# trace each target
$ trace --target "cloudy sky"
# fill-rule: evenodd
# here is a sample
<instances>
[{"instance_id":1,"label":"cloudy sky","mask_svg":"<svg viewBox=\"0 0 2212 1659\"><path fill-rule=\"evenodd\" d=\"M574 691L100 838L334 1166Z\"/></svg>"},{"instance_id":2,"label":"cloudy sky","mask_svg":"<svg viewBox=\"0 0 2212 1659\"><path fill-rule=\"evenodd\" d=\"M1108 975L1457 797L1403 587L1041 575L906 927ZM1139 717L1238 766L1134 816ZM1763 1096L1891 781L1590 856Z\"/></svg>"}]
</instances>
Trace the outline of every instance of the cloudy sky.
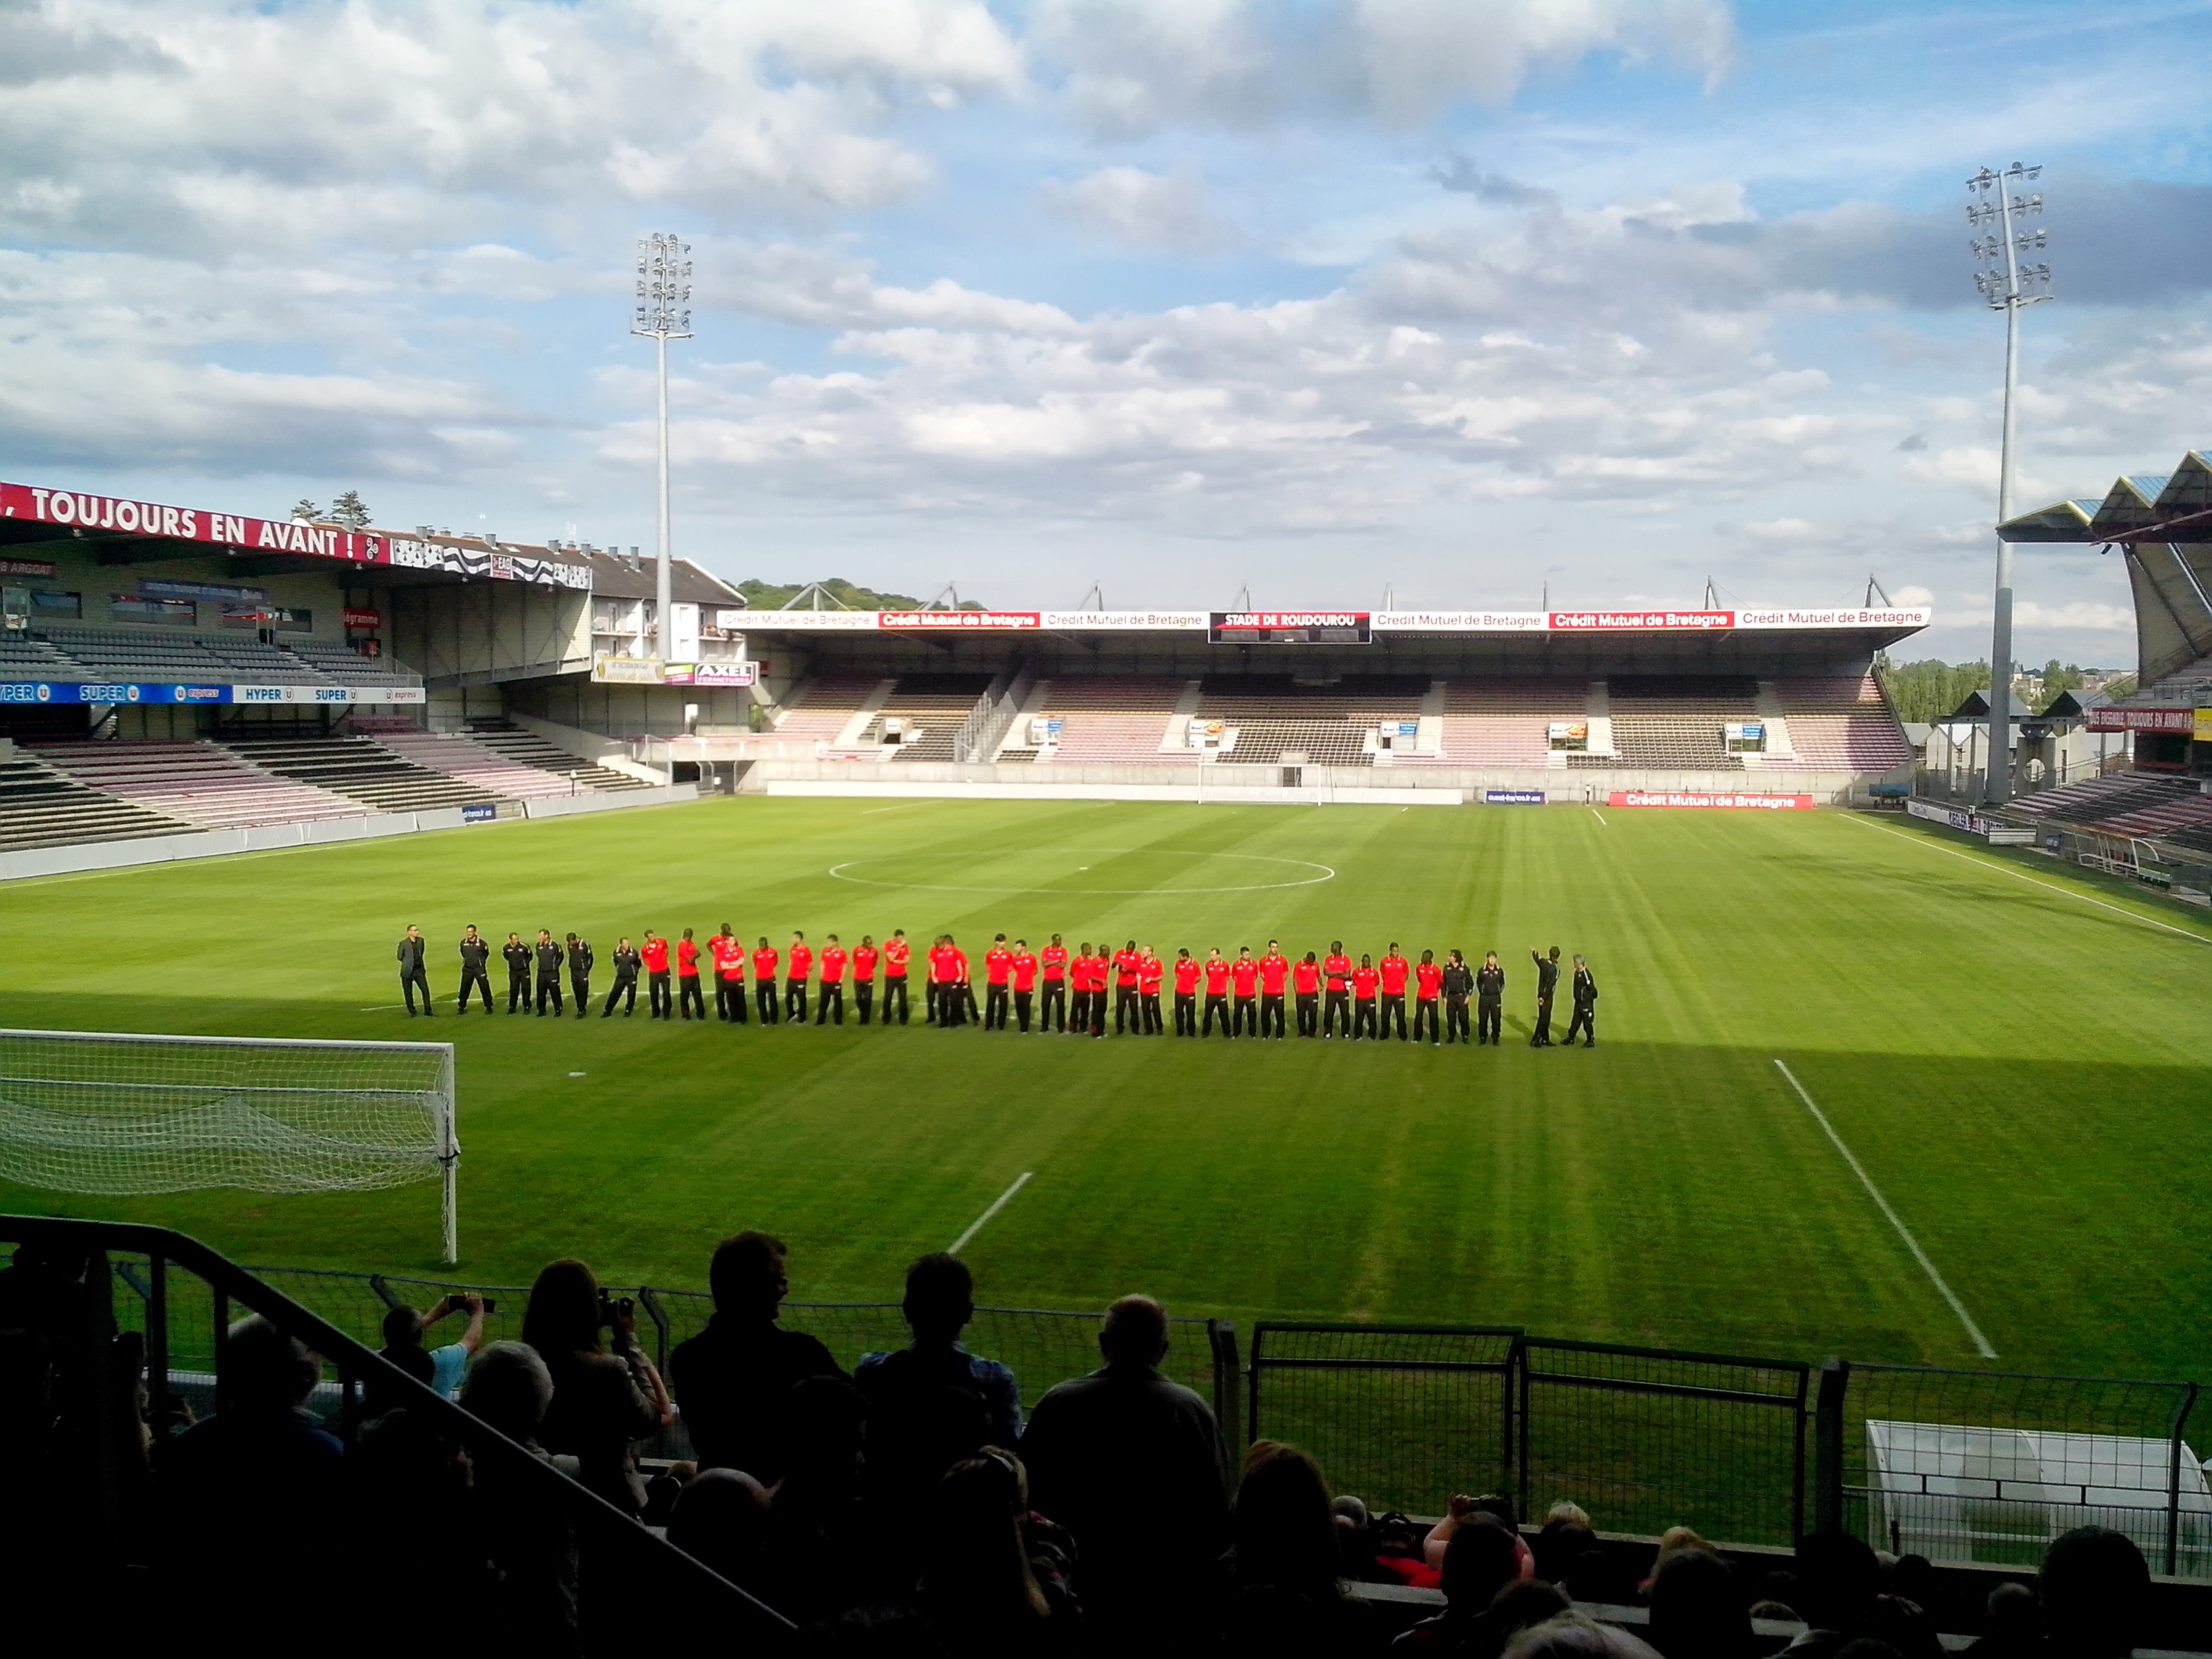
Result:
<instances>
[{"instance_id":1,"label":"cloudy sky","mask_svg":"<svg viewBox=\"0 0 2212 1659\"><path fill-rule=\"evenodd\" d=\"M356 486L383 522L652 545L650 345L626 336L634 237L670 228L695 244L697 338L673 348L678 549L733 578L830 576L1010 605L1213 603L1406 605L1692 604L1710 576L1738 603L1856 604L1868 577L1938 608L1926 647L1954 657L1984 652L2002 328L1972 289L1962 180L1980 164L2043 163L2057 300L2027 313L2020 504L2088 493L2212 441L2212 170L2201 80L2171 70L2212 45L2204 3L1751 0L662 0L368 4L0 0L0 475L263 513ZM2112 559L2063 549L2022 556L2021 657L2131 663L2125 587Z\"/></svg>"}]
</instances>

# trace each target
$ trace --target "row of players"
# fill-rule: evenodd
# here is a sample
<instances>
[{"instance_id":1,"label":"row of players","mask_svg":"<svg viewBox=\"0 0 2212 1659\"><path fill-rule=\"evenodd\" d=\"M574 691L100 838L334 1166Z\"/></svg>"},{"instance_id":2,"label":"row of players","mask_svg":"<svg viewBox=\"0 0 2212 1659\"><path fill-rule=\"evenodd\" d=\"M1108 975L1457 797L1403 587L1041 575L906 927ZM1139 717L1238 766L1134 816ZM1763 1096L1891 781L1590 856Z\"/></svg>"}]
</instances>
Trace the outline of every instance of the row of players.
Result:
<instances>
[{"instance_id":1,"label":"row of players","mask_svg":"<svg viewBox=\"0 0 2212 1659\"><path fill-rule=\"evenodd\" d=\"M1310 951L1294 962L1272 940L1258 957L1245 945L1231 959L1217 946L1201 961L1182 948L1171 963L1132 939L1119 952L1084 942L1073 954L1056 933L1040 951L999 933L984 957L986 1000L979 1013L967 956L948 933L938 936L926 957L925 1024L1006 1030L1011 1015L1018 1030L1104 1036L1109 1006L1116 1034L1162 1035L1161 990L1171 975L1176 1035L1211 1037L1218 1020L1224 1036L1284 1037L1286 987L1293 998L1299 1036L1407 1038L1406 990L1414 987L1412 1041L1454 1042L1468 1038L1468 1004L1476 1005L1475 1043L1500 1042L1504 974L1494 951L1474 969L1455 949L1439 964L1430 950L1411 963L1394 941L1379 963L1363 953L1356 965L1337 940L1324 960ZM704 949L713 968L719 1020L747 1024L746 972L750 968L760 1023L805 1023L817 953L799 932L784 954L762 936L750 953L726 922ZM649 1018L705 1018L701 948L689 927L673 942L648 928L640 946L622 937L611 957L615 978L600 1014L633 1016L640 973L647 980ZM871 1024L879 967L884 988L882 1024L908 1024L909 945L902 928L878 947L870 934L848 952L834 933L823 943L814 1024L844 1024L848 970L859 1024ZM541 928L533 945L512 932L500 951L508 967L507 1013L562 1014L562 974L567 969L578 1018L586 1017L594 950L574 932L560 941ZM476 992L488 1014L494 1007L488 969L493 945L470 925L459 944L463 980L456 1012L465 1015ZM426 1016L434 1013L419 927L410 926L398 949L403 993L410 1018L419 988ZM1584 958L1573 957L1573 1015L1565 1040L1594 1047L1596 986ZM1539 982L1531 1046L1547 1047L1561 952L1554 945L1547 955L1531 950Z\"/></svg>"}]
</instances>

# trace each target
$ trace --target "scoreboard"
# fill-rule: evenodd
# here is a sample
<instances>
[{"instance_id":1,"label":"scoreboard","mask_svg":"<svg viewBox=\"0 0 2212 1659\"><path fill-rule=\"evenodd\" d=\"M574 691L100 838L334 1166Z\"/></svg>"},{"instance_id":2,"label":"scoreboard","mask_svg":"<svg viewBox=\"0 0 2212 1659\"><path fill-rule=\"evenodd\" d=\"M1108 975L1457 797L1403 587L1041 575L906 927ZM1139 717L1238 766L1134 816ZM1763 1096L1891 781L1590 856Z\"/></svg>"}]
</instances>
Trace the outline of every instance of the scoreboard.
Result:
<instances>
[{"instance_id":1,"label":"scoreboard","mask_svg":"<svg viewBox=\"0 0 2212 1659\"><path fill-rule=\"evenodd\" d=\"M1361 611L1210 611L1208 635L1209 643L1279 645L1333 645L1371 643L1371 613Z\"/></svg>"}]
</instances>

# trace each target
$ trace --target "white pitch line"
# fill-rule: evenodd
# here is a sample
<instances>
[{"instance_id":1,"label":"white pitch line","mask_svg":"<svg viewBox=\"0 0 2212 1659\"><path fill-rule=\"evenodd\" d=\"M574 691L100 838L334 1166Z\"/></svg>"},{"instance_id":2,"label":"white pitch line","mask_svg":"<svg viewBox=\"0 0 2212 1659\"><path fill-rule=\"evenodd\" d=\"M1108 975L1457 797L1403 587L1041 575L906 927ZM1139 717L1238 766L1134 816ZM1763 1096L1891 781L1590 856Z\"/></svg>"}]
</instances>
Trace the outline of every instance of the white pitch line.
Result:
<instances>
[{"instance_id":1,"label":"white pitch line","mask_svg":"<svg viewBox=\"0 0 2212 1659\"><path fill-rule=\"evenodd\" d=\"M1593 807L1591 810L1601 825L1607 825L1607 822L1603 817L1602 813Z\"/></svg>"},{"instance_id":2,"label":"white pitch line","mask_svg":"<svg viewBox=\"0 0 2212 1659\"><path fill-rule=\"evenodd\" d=\"M1031 1179L1033 1172L1024 1172L949 1248L948 1254L956 1254L971 1241L981 1230L1016 1194Z\"/></svg>"},{"instance_id":3,"label":"white pitch line","mask_svg":"<svg viewBox=\"0 0 2212 1659\"><path fill-rule=\"evenodd\" d=\"M1856 814L1846 812L1845 818L1909 842L1951 855L1996 872L2002 873L2066 896L2106 909L2152 927L2173 933L2203 945L2212 945L2212 938L2201 932L2176 927L2078 891L2034 877L1995 860L1976 857L1970 853L1875 823Z\"/></svg>"},{"instance_id":4,"label":"white pitch line","mask_svg":"<svg viewBox=\"0 0 2212 1659\"><path fill-rule=\"evenodd\" d=\"M939 799L933 798L928 799L897 803L892 805L864 811L860 816L870 816L897 810L904 810L921 805L943 804Z\"/></svg>"},{"instance_id":5,"label":"white pitch line","mask_svg":"<svg viewBox=\"0 0 2212 1659\"><path fill-rule=\"evenodd\" d=\"M1996 1358L1997 1354L1960 1301L1938 1272L1909 1229L1874 1183L1865 1170L1807 1091L1781 1058L1773 1062L1858 1178L1959 1320L1983 1358Z\"/></svg>"}]
</instances>

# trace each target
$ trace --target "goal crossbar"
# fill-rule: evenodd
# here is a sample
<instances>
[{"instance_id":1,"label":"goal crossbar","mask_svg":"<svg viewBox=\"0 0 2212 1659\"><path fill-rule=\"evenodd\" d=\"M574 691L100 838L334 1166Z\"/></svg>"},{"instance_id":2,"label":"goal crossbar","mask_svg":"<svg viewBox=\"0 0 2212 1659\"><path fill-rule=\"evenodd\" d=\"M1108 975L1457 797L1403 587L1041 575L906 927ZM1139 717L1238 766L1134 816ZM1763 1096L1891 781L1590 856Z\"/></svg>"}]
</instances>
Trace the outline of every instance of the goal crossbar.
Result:
<instances>
[{"instance_id":1,"label":"goal crossbar","mask_svg":"<svg viewBox=\"0 0 2212 1659\"><path fill-rule=\"evenodd\" d=\"M0 1177L58 1190L106 1194L171 1192L224 1186L276 1193L374 1189L435 1179L441 1183L444 1260L458 1260L458 1164L452 1044L244 1037L0 1028Z\"/></svg>"}]
</instances>

